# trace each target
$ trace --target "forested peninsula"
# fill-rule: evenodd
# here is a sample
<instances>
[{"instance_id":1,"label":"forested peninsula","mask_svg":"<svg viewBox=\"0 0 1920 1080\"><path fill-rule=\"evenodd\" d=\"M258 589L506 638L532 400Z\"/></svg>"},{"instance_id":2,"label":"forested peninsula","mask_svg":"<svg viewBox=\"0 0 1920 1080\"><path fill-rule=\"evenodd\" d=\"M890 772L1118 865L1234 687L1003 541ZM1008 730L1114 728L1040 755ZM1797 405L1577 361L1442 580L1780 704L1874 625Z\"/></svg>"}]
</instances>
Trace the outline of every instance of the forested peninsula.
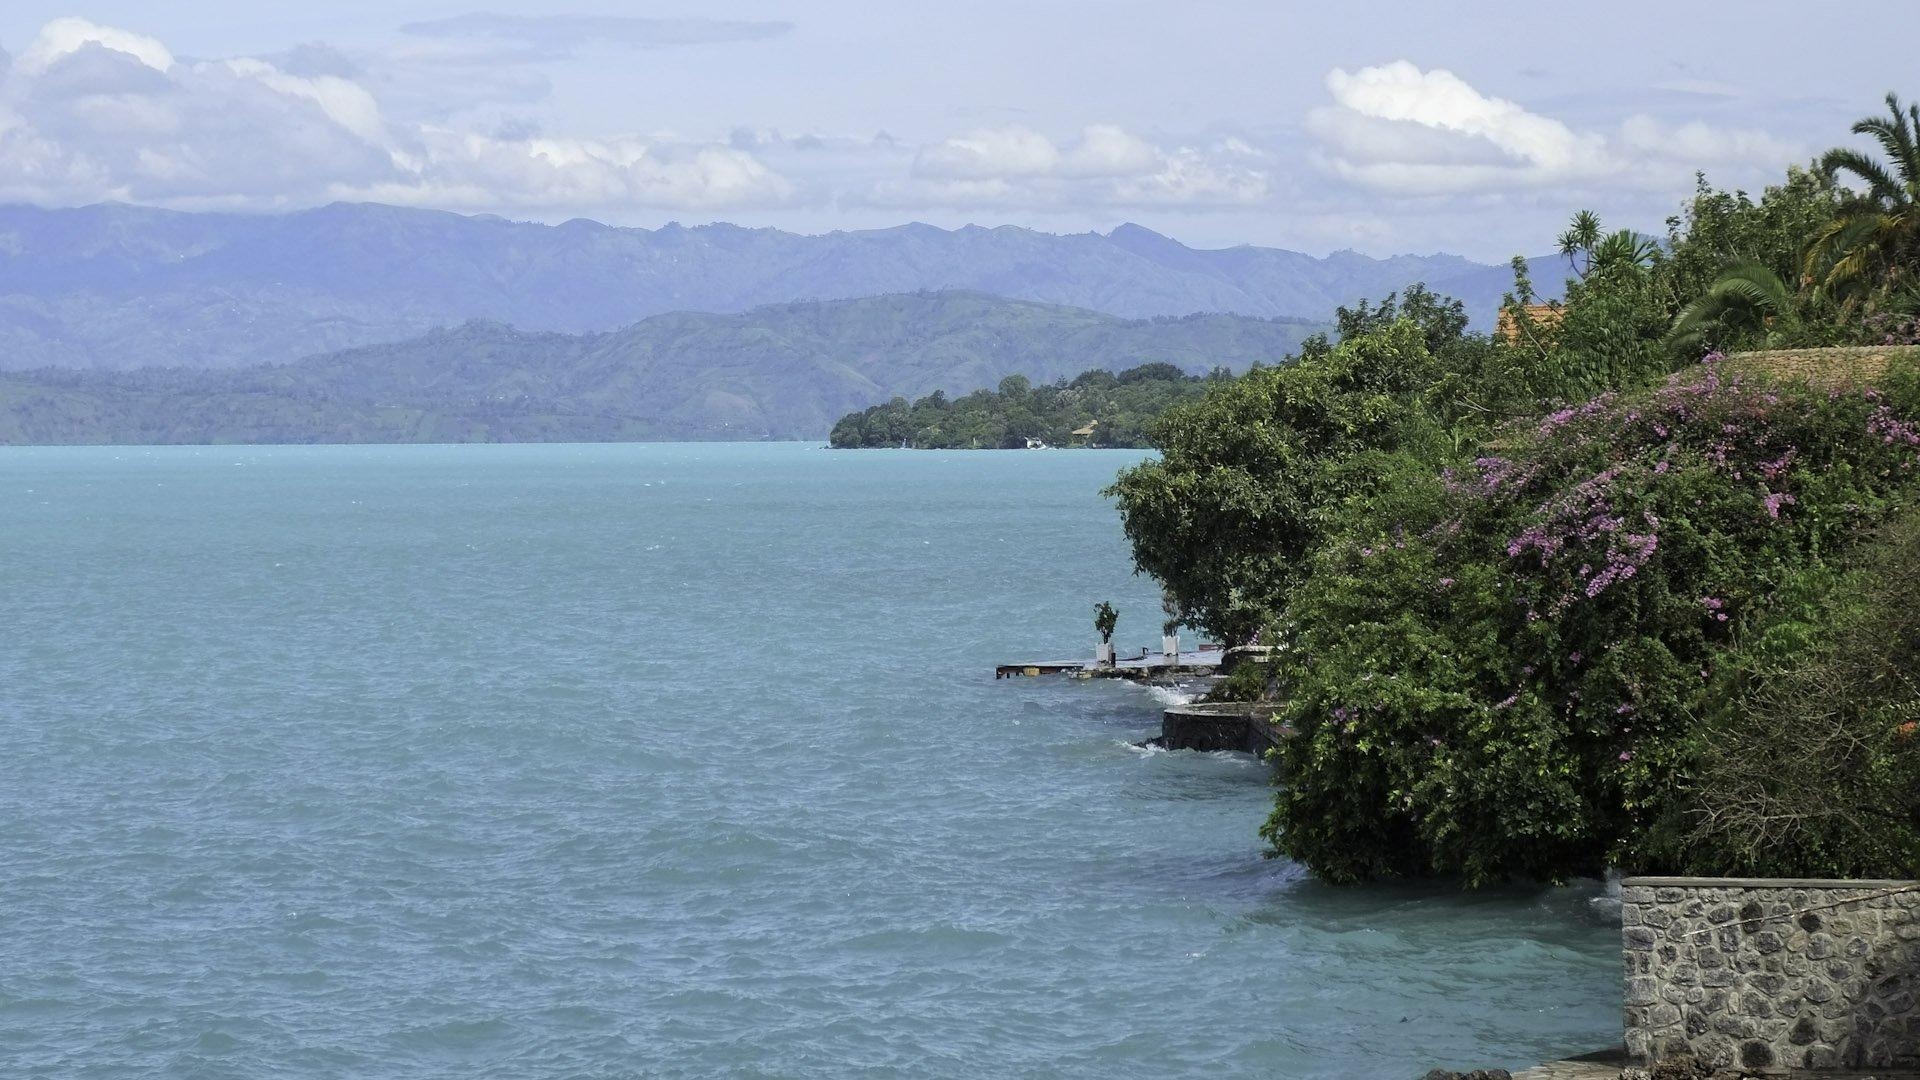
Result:
<instances>
[{"instance_id":1,"label":"forested peninsula","mask_svg":"<svg viewBox=\"0 0 1920 1080\"><path fill-rule=\"evenodd\" d=\"M1047 447L1139 448L1149 445L1148 427L1173 406L1195 402L1234 377L1222 367L1203 375L1191 375L1169 363L1151 363L1114 373L1100 368L1035 388L1024 375L1003 378L996 390L980 390L951 400L940 390L911 403L901 397L842 417L831 431L830 444L833 448L1012 449Z\"/></svg>"}]
</instances>

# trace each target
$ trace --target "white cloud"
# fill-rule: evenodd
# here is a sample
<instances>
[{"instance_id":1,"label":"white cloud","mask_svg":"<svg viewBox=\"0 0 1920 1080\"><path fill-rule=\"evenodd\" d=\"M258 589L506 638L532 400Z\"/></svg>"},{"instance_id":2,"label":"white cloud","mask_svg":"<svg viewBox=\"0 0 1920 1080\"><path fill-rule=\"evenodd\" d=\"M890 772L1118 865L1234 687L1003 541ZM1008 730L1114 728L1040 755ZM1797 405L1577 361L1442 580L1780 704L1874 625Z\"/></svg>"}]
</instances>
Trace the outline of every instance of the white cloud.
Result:
<instances>
[{"instance_id":1,"label":"white cloud","mask_svg":"<svg viewBox=\"0 0 1920 1080\"><path fill-rule=\"evenodd\" d=\"M15 70L21 74L32 75L42 73L59 61L90 44L133 57L144 65L162 73L169 71L174 66L174 59L168 49L157 40L115 28L101 26L79 18L58 18L44 25L36 39L15 63Z\"/></svg>"},{"instance_id":2,"label":"white cloud","mask_svg":"<svg viewBox=\"0 0 1920 1080\"><path fill-rule=\"evenodd\" d=\"M339 55L309 50L273 60L255 57L183 62L156 40L74 19L51 22L9 68L0 68L0 199L63 204L111 199L185 207L279 208L336 199L363 199L475 209L516 209L614 215L636 208L723 208L777 203L793 197L795 187L748 151L720 144L631 135L594 139L497 131L490 135L390 117L364 75Z\"/></svg>"},{"instance_id":3,"label":"white cloud","mask_svg":"<svg viewBox=\"0 0 1920 1080\"><path fill-rule=\"evenodd\" d=\"M1196 148L1183 147L1165 155L1160 168L1153 172L1124 179L1116 187L1118 202L1139 206L1156 205L1251 205L1264 202L1269 193L1268 179L1264 172Z\"/></svg>"},{"instance_id":4,"label":"white cloud","mask_svg":"<svg viewBox=\"0 0 1920 1080\"><path fill-rule=\"evenodd\" d=\"M952 222L983 219L1103 228L1134 217L1218 241L1359 244L1376 251L1426 238L1485 253L1490 220L1507 235L1548 235L1576 204L1643 225L1660 221L1688 191L1694 169L1765 179L1798 154L1769 133L1704 122L1724 100L1696 93L1586 101L1577 120L1482 91L1456 74L1403 61L1327 75L1325 103L1305 116L1277 104L1267 125L1163 130L1113 123L1058 128L1027 109L974 110L976 128L888 133L845 128L786 136L748 115L740 128L701 133L569 131L551 81L576 77L565 57L605 53L601 40L632 49L713 48L724 42L772 41L789 32L785 23L566 19L537 22L470 16L419 26L391 45L348 52L318 43L271 54L204 60L174 55L162 41L78 19L55 20L11 60L0 52L0 200L68 204L114 199L185 208L276 209L358 199L554 219L582 215L632 223L683 211L805 228L888 223L910 216Z\"/></svg>"},{"instance_id":5,"label":"white cloud","mask_svg":"<svg viewBox=\"0 0 1920 1080\"><path fill-rule=\"evenodd\" d=\"M1341 107L1366 118L1403 122L1484 139L1516 160L1550 171L1568 171L1591 166L1605 159L1602 139L1578 135L1559 121L1533 114L1513 102L1483 95L1446 70L1424 71L1404 60L1351 73L1336 68L1327 76L1327 86Z\"/></svg>"},{"instance_id":6,"label":"white cloud","mask_svg":"<svg viewBox=\"0 0 1920 1080\"><path fill-rule=\"evenodd\" d=\"M715 209L783 200L792 194L792 185L749 154L723 145L669 146L635 137L606 140L542 137L507 139L443 130L426 130L416 150L406 155L404 181L340 186L330 192L334 197L446 208L484 210L504 205L534 208L578 208L642 206L694 209Z\"/></svg>"},{"instance_id":7,"label":"white cloud","mask_svg":"<svg viewBox=\"0 0 1920 1080\"><path fill-rule=\"evenodd\" d=\"M262 85L278 93L315 102L327 117L342 128L369 142L379 142L385 137L385 128L377 102L367 90L346 78L330 75L305 78L289 74L259 59L237 58L224 61L226 68L236 76L258 80Z\"/></svg>"},{"instance_id":8,"label":"white cloud","mask_svg":"<svg viewBox=\"0 0 1920 1080\"><path fill-rule=\"evenodd\" d=\"M1107 206L1179 205L1197 207L1256 204L1269 194L1268 177L1259 164L1261 155L1239 139L1227 139L1211 146L1160 145L1112 124L1090 125L1064 146L1026 126L976 130L922 147L914 157L911 183L884 182L874 196L886 204L909 204L917 197L929 204L950 206L1059 205L1074 202Z\"/></svg>"},{"instance_id":9,"label":"white cloud","mask_svg":"<svg viewBox=\"0 0 1920 1080\"><path fill-rule=\"evenodd\" d=\"M1066 175L1085 177L1120 177L1137 176L1157 171L1165 157L1155 146L1115 125L1095 125L1086 127L1078 144L1072 148L1060 165Z\"/></svg>"},{"instance_id":10,"label":"white cloud","mask_svg":"<svg viewBox=\"0 0 1920 1080\"><path fill-rule=\"evenodd\" d=\"M1625 152L1640 157L1666 160L1678 163L1716 163L1724 165L1748 165L1777 168L1799 156L1799 147L1761 131L1713 126L1699 121L1670 125L1650 116L1636 115L1623 122L1619 135L1619 144Z\"/></svg>"},{"instance_id":11,"label":"white cloud","mask_svg":"<svg viewBox=\"0 0 1920 1080\"><path fill-rule=\"evenodd\" d=\"M917 175L940 180L960 180L1044 176L1053 173L1062 158L1059 150L1049 138L1028 128L1012 126L998 129L984 129L953 137L923 148L915 159L914 170Z\"/></svg>"},{"instance_id":12,"label":"white cloud","mask_svg":"<svg viewBox=\"0 0 1920 1080\"><path fill-rule=\"evenodd\" d=\"M1484 94L1453 73L1442 69L1424 70L1404 60L1351 72L1335 68L1325 81L1336 105L1312 111L1307 130L1320 141L1319 160L1335 174L1373 190L1403 195L1455 195L1549 189L1671 190L1677 173L1683 177L1695 170L1791 160L1793 148L1761 131L1709 127L1697 121L1672 127L1646 115L1629 118L1615 133L1579 129L1500 97Z\"/></svg>"}]
</instances>

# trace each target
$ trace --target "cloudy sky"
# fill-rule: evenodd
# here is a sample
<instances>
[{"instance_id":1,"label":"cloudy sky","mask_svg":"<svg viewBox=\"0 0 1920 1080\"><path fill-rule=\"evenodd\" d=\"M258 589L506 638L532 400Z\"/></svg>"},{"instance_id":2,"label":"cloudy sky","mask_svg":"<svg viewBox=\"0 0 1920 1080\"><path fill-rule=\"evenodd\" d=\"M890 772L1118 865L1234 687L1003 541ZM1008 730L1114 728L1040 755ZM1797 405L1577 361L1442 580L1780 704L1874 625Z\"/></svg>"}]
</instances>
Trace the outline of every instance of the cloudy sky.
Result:
<instances>
[{"instance_id":1,"label":"cloudy sky","mask_svg":"<svg viewBox=\"0 0 1920 1080\"><path fill-rule=\"evenodd\" d=\"M1610 5L1260 0L893 0L706 0L696 3L461 4L409 0L97 2L87 5L11 0L0 11L0 200L69 205L112 199L191 209L269 210L361 199L554 221L580 216L633 225L724 220L813 232L909 222L1020 224L1064 233L1136 221L1197 245L1268 244L1322 253L1345 246L1376 254L1448 250L1488 259L1544 250L1572 208L1593 207L1611 223L1658 230L1703 168L1720 185L1755 187L1835 141L1890 88L1920 96L1909 48L1920 19L1914 0L1853 0L1843 21L1804 3L1751 0L1731 16L1724 5L1618 0Z\"/></svg>"}]
</instances>

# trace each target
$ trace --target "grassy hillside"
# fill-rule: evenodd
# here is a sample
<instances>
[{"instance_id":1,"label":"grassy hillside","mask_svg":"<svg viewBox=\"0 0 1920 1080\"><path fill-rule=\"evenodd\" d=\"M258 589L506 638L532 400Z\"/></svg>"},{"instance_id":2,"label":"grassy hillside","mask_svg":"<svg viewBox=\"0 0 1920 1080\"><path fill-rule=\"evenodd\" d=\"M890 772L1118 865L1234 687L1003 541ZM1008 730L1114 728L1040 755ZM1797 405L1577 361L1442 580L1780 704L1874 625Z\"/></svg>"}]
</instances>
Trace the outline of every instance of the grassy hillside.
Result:
<instances>
[{"instance_id":1,"label":"grassy hillside","mask_svg":"<svg viewBox=\"0 0 1920 1080\"><path fill-rule=\"evenodd\" d=\"M283 365L224 371L153 369L122 372L37 371L0 377L0 443L415 442L819 438L847 411L892 398L964 393L1014 374L1044 384L1095 368L1122 369L1159 361L1195 373L1279 360L1322 325L1217 314L1144 321L963 291L777 305L740 315L678 314L658 316L616 332L584 335L527 332L496 324L472 323L395 344L358 348Z\"/></svg>"}]
</instances>

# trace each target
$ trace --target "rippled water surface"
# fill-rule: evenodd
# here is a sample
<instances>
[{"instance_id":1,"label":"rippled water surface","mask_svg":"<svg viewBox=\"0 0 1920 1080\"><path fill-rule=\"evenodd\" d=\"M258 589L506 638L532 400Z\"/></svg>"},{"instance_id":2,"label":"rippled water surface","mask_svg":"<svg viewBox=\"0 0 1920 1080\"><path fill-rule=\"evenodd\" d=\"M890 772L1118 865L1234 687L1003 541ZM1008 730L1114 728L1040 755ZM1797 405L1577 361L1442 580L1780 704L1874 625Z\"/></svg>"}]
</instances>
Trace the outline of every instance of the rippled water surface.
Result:
<instances>
[{"instance_id":1,"label":"rippled water surface","mask_svg":"<svg viewBox=\"0 0 1920 1080\"><path fill-rule=\"evenodd\" d=\"M1437 1064L1515 1065L1607 1044L1618 1033L1617 940L1593 888L1462 896L1427 888L1328 889L1260 853L1268 776L1249 757L1140 752L1130 744L1157 729L1156 701L1127 685L991 679L994 662L1091 651L1090 605L1115 600L1125 647L1158 638L1152 583L1131 576L1115 516L1097 491L1132 454L835 452L792 446L368 447L0 450L0 1075L66 1077L1406 1077Z\"/></svg>"}]
</instances>

